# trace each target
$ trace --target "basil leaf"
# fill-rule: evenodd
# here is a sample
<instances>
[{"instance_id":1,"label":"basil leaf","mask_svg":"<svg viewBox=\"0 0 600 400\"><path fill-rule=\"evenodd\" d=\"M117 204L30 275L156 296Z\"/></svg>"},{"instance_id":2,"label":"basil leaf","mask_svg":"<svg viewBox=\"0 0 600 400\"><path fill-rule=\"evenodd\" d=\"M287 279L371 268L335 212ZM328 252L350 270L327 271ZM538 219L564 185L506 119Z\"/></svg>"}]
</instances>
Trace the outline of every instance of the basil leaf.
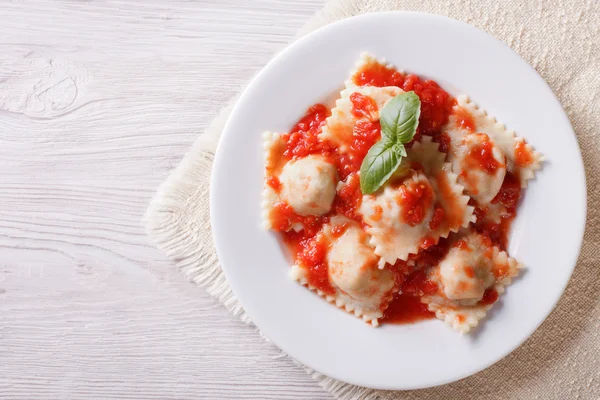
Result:
<instances>
[{"instance_id":1,"label":"basil leaf","mask_svg":"<svg viewBox=\"0 0 600 400\"><path fill-rule=\"evenodd\" d=\"M395 143L384 138L370 148L361 165L360 172L360 180L361 190L363 194L369 194L374 192L382 186L397 169L401 161L402 157L396 147Z\"/></svg>"},{"instance_id":2,"label":"basil leaf","mask_svg":"<svg viewBox=\"0 0 600 400\"><path fill-rule=\"evenodd\" d=\"M361 190L363 194L370 194L378 190L392 175L398 168L403 157L408 156L404 144L409 142L414 138L419 121L421 103L419 98L413 91L400 94L389 101L380 112L381 133L382 139L370 148L361 165L360 172L360 178Z\"/></svg>"},{"instance_id":3,"label":"basil leaf","mask_svg":"<svg viewBox=\"0 0 600 400\"><path fill-rule=\"evenodd\" d=\"M386 139L392 142L408 143L413 138L417 128L419 120L421 103L419 97L412 91L401 94L388 101L380 113L381 135Z\"/></svg>"},{"instance_id":4,"label":"basil leaf","mask_svg":"<svg viewBox=\"0 0 600 400\"><path fill-rule=\"evenodd\" d=\"M393 149L395 153L402 157L406 157L407 155L406 149L404 145L402 143L398 142L394 144Z\"/></svg>"}]
</instances>

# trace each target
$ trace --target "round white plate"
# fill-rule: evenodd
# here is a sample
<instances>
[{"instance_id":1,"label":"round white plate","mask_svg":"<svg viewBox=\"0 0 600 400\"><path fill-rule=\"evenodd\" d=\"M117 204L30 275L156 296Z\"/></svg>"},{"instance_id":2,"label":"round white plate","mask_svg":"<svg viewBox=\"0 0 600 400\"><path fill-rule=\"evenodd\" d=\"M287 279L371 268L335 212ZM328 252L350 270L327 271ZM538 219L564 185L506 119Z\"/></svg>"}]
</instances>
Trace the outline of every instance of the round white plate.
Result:
<instances>
[{"instance_id":1,"label":"round white plate","mask_svg":"<svg viewBox=\"0 0 600 400\"><path fill-rule=\"evenodd\" d=\"M222 134L214 164L211 188L211 221L218 257L236 296L257 326L286 353L319 372L349 383L380 389L413 389L439 385L460 379L492 365L520 345L541 323L555 306L569 279L580 251L586 217L586 191L583 165L578 145L568 119L549 87L535 71L513 51L489 35L467 24L443 17L419 13L391 12L363 15L329 25L295 42L273 59L253 80L235 107ZM547 158L543 168L525 191L510 237L509 253L524 263L526 269L501 298L477 329L463 337L440 320L432 320L412 325L385 325L376 329L333 306L288 278L289 264L275 234L261 230L260 196L263 180L262 131L288 131L310 105L324 100L340 89L363 50L385 59L401 69L434 79L452 94L466 93L478 104L526 139Z\"/></svg>"}]
</instances>

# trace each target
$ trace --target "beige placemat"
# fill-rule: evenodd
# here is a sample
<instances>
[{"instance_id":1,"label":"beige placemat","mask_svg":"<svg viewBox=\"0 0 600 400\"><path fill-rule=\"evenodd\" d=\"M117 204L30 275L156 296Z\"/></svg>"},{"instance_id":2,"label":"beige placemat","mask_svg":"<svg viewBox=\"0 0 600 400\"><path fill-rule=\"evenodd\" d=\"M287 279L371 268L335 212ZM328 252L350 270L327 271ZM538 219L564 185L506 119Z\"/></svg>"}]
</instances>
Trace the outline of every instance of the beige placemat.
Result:
<instances>
[{"instance_id":1,"label":"beige placemat","mask_svg":"<svg viewBox=\"0 0 600 400\"><path fill-rule=\"evenodd\" d=\"M499 1L491 0L332 0L300 30L299 36L333 21L367 12L387 10L407 10L434 13L465 21L491 34L510 46L534 67L554 90L570 118L582 149L588 181L588 222L583 250L571 281L557 307L536 333L512 354L483 372L455 383L431 389L406 392L387 392L355 387L307 370L326 389L339 399L590 399L600 399L600 176L600 3L596 0ZM221 131L235 98L196 143L158 191L146 214L147 230L155 241L191 280L201 286L247 323L253 325L233 295L218 264L211 238L208 197L210 173L213 157ZM497 77L511 84L511 76ZM569 204L565 204L565 212L569 211Z\"/></svg>"}]
</instances>

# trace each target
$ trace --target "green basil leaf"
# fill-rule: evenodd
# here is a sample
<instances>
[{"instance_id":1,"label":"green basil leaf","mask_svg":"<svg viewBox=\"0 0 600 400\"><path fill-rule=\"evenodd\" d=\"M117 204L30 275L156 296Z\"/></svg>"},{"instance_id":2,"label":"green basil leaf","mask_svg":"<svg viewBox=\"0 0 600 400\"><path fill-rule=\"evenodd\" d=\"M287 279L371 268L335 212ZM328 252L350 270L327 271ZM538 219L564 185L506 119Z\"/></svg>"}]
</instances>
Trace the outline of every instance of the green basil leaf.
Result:
<instances>
[{"instance_id":1,"label":"green basil leaf","mask_svg":"<svg viewBox=\"0 0 600 400\"><path fill-rule=\"evenodd\" d=\"M363 194L369 194L374 192L379 189L396 170L400 164L402 157L399 152L394 143L384 138L370 148L361 165L360 172L360 180L361 190Z\"/></svg>"},{"instance_id":2,"label":"green basil leaf","mask_svg":"<svg viewBox=\"0 0 600 400\"><path fill-rule=\"evenodd\" d=\"M417 128L419 120L421 103L419 98L412 90L398 95L386 103L380 114L381 133L382 137L392 142L408 143L413 138Z\"/></svg>"},{"instance_id":3,"label":"green basil leaf","mask_svg":"<svg viewBox=\"0 0 600 400\"><path fill-rule=\"evenodd\" d=\"M395 153L402 157L406 157L407 155L406 149L404 145L400 142L398 142L394 144L393 149Z\"/></svg>"}]
</instances>

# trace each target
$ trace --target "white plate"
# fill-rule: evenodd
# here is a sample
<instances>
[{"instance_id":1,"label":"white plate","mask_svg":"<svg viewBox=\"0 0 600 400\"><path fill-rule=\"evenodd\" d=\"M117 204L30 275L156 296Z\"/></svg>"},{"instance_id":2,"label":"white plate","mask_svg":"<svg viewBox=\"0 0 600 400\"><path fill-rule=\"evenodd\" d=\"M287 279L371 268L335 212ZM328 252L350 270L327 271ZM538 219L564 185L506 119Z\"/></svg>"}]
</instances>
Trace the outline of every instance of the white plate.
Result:
<instances>
[{"instance_id":1,"label":"white plate","mask_svg":"<svg viewBox=\"0 0 600 400\"><path fill-rule=\"evenodd\" d=\"M520 345L541 323L555 306L569 279L580 251L586 217L586 191L583 165L577 142L567 117L550 89L538 74L514 52L493 37L467 24L439 16L418 13L390 12L364 15L329 25L295 42L273 59L252 81L231 114L220 141L213 169L211 191L211 218L214 237L219 259L236 296L257 326L286 353L315 370L346 382L380 389L413 389L439 385L460 379L492 365ZM288 278L289 264L274 233L260 230L260 194L262 186L263 166L261 133L265 130L287 131L309 106L323 100L339 89L363 50L384 58L401 69L434 79L452 94L466 93L478 104L523 136L547 157L542 169L526 191L511 233L509 252L525 264L526 269L495 305L484 322L471 334L462 336L438 319L412 325L385 325L377 329L338 309Z\"/></svg>"}]
</instances>

